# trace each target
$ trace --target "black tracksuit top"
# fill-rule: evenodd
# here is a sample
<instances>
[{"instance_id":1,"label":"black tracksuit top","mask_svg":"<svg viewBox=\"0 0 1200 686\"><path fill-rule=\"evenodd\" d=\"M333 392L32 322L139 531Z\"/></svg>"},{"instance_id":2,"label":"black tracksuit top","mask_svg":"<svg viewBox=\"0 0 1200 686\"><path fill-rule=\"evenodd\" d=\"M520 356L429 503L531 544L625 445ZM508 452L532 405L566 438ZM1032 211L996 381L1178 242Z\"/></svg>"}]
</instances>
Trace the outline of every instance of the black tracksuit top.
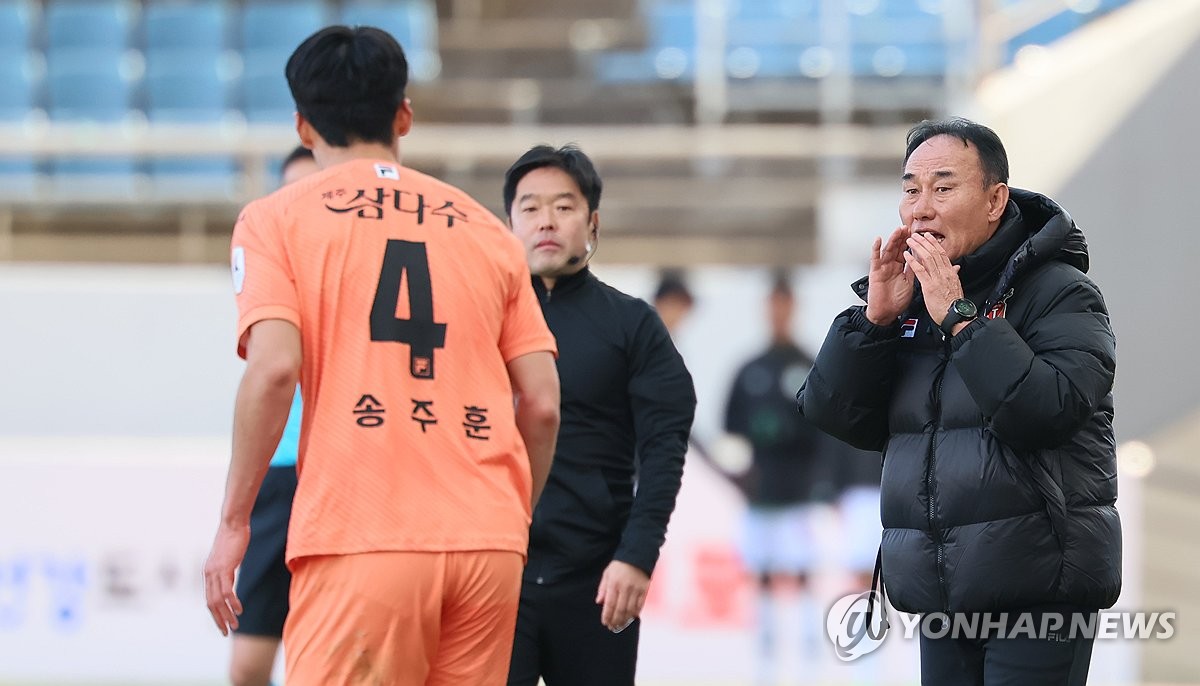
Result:
<instances>
[{"instance_id":1,"label":"black tracksuit top","mask_svg":"<svg viewBox=\"0 0 1200 686\"><path fill-rule=\"evenodd\" d=\"M558 343L557 365L561 387L561 420L555 457L548 482L533 515L525 581L544 584L598 574L615 558L652 574L681 483L684 460L696 402L692 379L659 316L649 304L604 284L587 269L559 280L549 292L539 277L532 279L547 322Z\"/></svg>"}]
</instances>

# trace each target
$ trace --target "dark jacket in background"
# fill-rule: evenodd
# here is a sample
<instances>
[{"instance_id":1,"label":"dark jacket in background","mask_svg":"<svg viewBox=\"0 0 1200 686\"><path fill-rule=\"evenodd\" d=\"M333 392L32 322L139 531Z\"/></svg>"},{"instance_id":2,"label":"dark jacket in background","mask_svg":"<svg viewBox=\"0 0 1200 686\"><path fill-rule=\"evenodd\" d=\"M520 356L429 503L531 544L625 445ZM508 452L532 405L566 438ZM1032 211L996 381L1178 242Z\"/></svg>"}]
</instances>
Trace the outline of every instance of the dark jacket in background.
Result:
<instances>
[{"instance_id":1,"label":"dark jacket in background","mask_svg":"<svg viewBox=\"0 0 1200 686\"><path fill-rule=\"evenodd\" d=\"M1121 535L1117 510L1112 387L1115 370L1115 344L1105 304L1097 287L1085 275L1089 262L1084 237L1067 213L1046 197L1014 188L997 234L960 264L964 293L980 306L981 317L947 342L930 320L920 293L895 326L872 325L860 305L838 315L798 398L802 413L826 431L860 448L884 451L882 486L882 566L884 583L895 607L908 612L1000 610L1064 602L1089 609L1113 606L1120 591ZM865 295L865 279L856 286Z\"/></svg>"},{"instance_id":2,"label":"dark jacket in background","mask_svg":"<svg viewBox=\"0 0 1200 686\"><path fill-rule=\"evenodd\" d=\"M692 380L664 325L649 304L607 286L586 269L576 274L558 279L550 292L536 276L533 280L547 323L557 339L559 354L557 364L561 388L561 420L556 451L548 482L533 516L525 580L543 584L578 576L598 576L613 558L652 574L681 483L684 460L696 402Z\"/></svg>"},{"instance_id":3,"label":"dark jacket in background","mask_svg":"<svg viewBox=\"0 0 1200 686\"><path fill-rule=\"evenodd\" d=\"M776 343L741 367L735 377L726 406L725 431L745 438L752 447L752 464L748 472L735 480L749 504L755 507L778 507L813 502L829 502L836 497L835 472L837 443L797 413L793 393L810 371L814 360L793 343Z\"/></svg>"}]
</instances>

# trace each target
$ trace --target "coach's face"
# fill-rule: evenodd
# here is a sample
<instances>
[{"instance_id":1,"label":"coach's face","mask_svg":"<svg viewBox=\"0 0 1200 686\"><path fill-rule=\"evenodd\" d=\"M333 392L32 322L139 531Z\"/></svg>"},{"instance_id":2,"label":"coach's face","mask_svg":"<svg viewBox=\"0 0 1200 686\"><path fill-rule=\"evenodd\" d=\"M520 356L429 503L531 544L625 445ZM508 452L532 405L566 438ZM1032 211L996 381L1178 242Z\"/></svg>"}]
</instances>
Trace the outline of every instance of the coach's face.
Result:
<instances>
[{"instance_id":1,"label":"coach's face","mask_svg":"<svg viewBox=\"0 0 1200 686\"><path fill-rule=\"evenodd\" d=\"M972 253L990 238L997 228L1008 199L1007 185L1000 183L985 184L984 172L977 148L953 136L938 134L916 148L906 163L902 180L903 192L899 210L902 221L914 233L929 233L941 246L952 262Z\"/></svg>"},{"instance_id":2,"label":"coach's face","mask_svg":"<svg viewBox=\"0 0 1200 686\"><path fill-rule=\"evenodd\" d=\"M525 174L517 184L509 221L514 232L524 246L531 272L545 279L548 287L553 287L553 280L582 270L593 252L598 238L598 212L589 212L588 204L579 187L570 175L558 167L548 166L535 169Z\"/></svg>"}]
</instances>

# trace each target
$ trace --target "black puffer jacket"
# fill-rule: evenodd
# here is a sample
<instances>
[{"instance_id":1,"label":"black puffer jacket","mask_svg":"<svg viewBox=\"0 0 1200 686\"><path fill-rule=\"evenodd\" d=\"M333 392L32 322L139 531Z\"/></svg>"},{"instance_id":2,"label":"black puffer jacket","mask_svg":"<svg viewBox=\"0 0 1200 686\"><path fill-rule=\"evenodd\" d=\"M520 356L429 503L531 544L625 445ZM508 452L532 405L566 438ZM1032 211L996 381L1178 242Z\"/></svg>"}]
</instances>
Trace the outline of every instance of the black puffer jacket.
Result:
<instances>
[{"instance_id":1,"label":"black puffer jacket","mask_svg":"<svg viewBox=\"0 0 1200 686\"><path fill-rule=\"evenodd\" d=\"M931 322L919 290L908 312L892 327L875 326L859 306L838 315L798 397L801 412L824 430L860 448L884 451L882 490L882 574L888 593L897 609L908 612L1004 610L1060 601L1094 609L1113 606L1120 592L1121 542L1117 510L1112 388L1115 369L1115 343L1102 295L1085 274L1089 259L1083 235L1066 212L1045 196L1014 188L997 234L960 264L964 292L986 313L948 342ZM865 278L854 285L861 296L867 287Z\"/></svg>"}]
</instances>

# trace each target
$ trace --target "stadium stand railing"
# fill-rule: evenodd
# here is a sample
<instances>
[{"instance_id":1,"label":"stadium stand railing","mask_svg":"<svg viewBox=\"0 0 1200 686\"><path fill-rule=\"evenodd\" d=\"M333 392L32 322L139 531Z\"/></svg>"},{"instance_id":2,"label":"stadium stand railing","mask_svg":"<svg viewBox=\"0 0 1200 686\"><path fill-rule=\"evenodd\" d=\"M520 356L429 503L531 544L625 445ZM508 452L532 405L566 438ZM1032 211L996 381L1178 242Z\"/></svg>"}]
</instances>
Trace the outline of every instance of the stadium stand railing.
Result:
<instances>
[{"instance_id":1,"label":"stadium stand railing","mask_svg":"<svg viewBox=\"0 0 1200 686\"><path fill-rule=\"evenodd\" d=\"M967 63L986 70L1016 59L1025 47L1045 44L1116 8L1126 0L1076 0L1068 10L1057 0L997 0L987 23L954 14L967 4L936 0L610 0L491 0L471 3L446 0L0 0L0 233L0 259L19 258L10 235L127 231L222 234L240 204L275 187L277 159L294 143L292 102L282 74L287 57L301 39L325 23L374 24L392 31L407 48L413 79L410 93L422 127L442 123L440 147L405 146L406 161L449 174L454 181L492 196L497 161L468 151L486 149L499 133L510 156L536 141L518 138L518 131L540 131L562 143L562 127L638 125L655 132L713 122L704 90L715 75L696 71L707 52L717 51L718 124L847 124L866 141L877 126L900 125L938 112L945 105L952 72ZM680 212L708 178L730 181L737 172L770 187L776 177L811 178L824 150L793 148L786 163L744 152L709 161L660 146L658 137L642 137L657 165L614 170L631 178L631 193L643 188L672 189L672 197L640 195L628 224L608 221L609 227L679 233ZM797 201L751 214L760 223L739 230L787 241L813 223L812 207ZM840 118L830 114L830 86L840 77L847 89ZM992 59L964 59L982 35L992 35ZM711 213L687 219L699 234L719 230ZM439 154L452 142L468 152L446 161ZM885 162L870 155L853 162L866 170ZM775 136L779 129L763 127L759 136ZM750 140L740 131L727 140Z\"/></svg>"}]
</instances>

